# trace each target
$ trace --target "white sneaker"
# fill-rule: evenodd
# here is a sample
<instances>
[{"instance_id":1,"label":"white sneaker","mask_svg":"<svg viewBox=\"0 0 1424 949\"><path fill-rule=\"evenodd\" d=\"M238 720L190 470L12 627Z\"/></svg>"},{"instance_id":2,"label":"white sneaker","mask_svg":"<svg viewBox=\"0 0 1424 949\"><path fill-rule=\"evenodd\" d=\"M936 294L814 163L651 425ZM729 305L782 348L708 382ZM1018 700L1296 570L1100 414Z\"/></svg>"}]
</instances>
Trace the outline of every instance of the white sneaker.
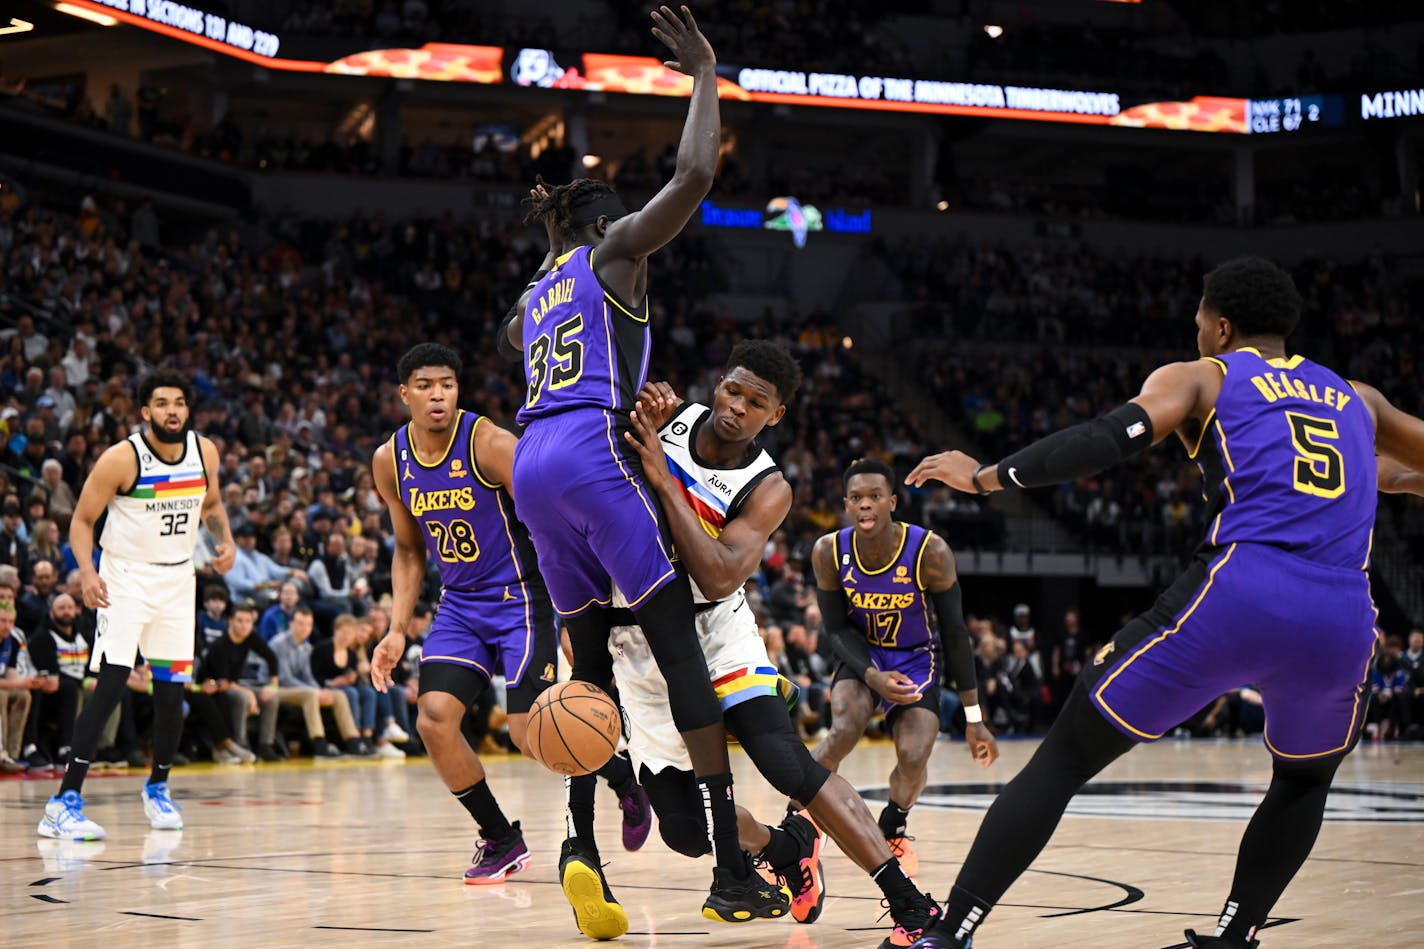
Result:
<instances>
[{"instance_id":1,"label":"white sneaker","mask_svg":"<svg viewBox=\"0 0 1424 949\"><path fill-rule=\"evenodd\" d=\"M241 756L225 747L216 745L213 749L213 760L215 764L231 765L235 765L243 763Z\"/></svg>"},{"instance_id":2,"label":"white sneaker","mask_svg":"<svg viewBox=\"0 0 1424 949\"><path fill-rule=\"evenodd\" d=\"M145 814L149 820L152 828L156 830L181 830L183 826L181 808L171 799L166 782L155 784L145 784L141 793Z\"/></svg>"},{"instance_id":3,"label":"white sneaker","mask_svg":"<svg viewBox=\"0 0 1424 949\"><path fill-rule=\"evenodd\" d=\"M408 733L403 729L392 719L387 725L383 733L383 737L389 742L404 743L409 741L410 737Z\"/></svg>"},{"instance_id":4,"label":"white sneaker","mask_svg":"<svg viewBox=\"0 0 1424 949\"><path fill-rule=\"evenodd\" d=\"M40 836L64 840L103 840L107 833L101 826L85 817L83 812L84 802L79 792L71 790L52 796L45 806L44 816L38 826L37 831Z\"/></svg>"},{"instance_id":5,"label":"white sneaker","mask_svg":"<svg viewBox=\"0 0 1424 949\"><path fill-rule=\"evenodd\" d=\"M393 759L405 759L407 756L405 752L389 742L382 742L376 749L376 756L382 758Z\"/></svg>"}]
</instances>

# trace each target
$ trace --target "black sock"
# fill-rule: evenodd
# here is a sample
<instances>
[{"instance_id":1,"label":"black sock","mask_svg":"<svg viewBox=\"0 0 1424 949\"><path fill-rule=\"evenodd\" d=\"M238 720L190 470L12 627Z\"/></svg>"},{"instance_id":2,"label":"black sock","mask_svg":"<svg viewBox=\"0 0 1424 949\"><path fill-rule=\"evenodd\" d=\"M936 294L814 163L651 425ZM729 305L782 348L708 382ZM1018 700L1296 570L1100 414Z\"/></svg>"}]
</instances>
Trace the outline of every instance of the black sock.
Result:
<instances>
[{"instance_id":1,"label":"black sock","mask_svg":"<svg viewBox=\"0 0 1424 949\"><path fill-rule=\"evenodd\" d=\"M1240 904L1233 900L1227 900L1218 921L1216 932L1218 937L1233 947L1248 947L1258 927L1256 923L1245 916L1241 911Z\"/></svg>"},{"instance_id":2,"label":"black sock","mask_svg":"<svg viewBox=\"0 0 1424 949\"><path fill-rule=\"evenodd\" d=\"M511 826L489 788L487 780L483 780L462 791L452 792L475 820L483 838L490 840L502 840L510 834Z\"/></svg>"},{"instance_id":3,"label":"black sock","mask_svg":"<svg viewBox=\"0 0 1424 949\"><path fill-rule=\"evenodd\" d=\"M903 872L897 857L892 856L889 860L874 869L871 873L872 878L892 905L902 904L915 899L920 895L913 882Z\"/></svg>"},{"instance_id":4,"label":"black sock","mask_svg":"<svg viewBox=\"0 0 1424 949\"><path fill-rule=\"evenodd\" d=\"M153 682L153 754L151 771L148 784L166 783L181 738L183 726L183 684L178 682Z\"/></svg>"},{"instance_id":5,"label":"black sock","mask_svg":"<svg viewBox=\"0 0 1424 949\"><path fill-rule=\"evenodd\" d=\"M631 762L627 755L620 753L612 756L607 763L596 772L599 776L603 777L613 791L621 798L632 794L637 784Z\"/></svg>"},{"instance_id":6,"label":"black sock","mask_svg":"<svg viewBox=\"0 0 1424 949\"><path fill-rule=\"evenodd\" d=\"M737 880L744 880L750 875L750 866L741 848L737 825L737 816L732 791L733 779L730 773L700 777L698 782L702 795L716 865L729 873Z\"/></svg>"},{"instance_id":7,"label":"black sock","mask_svg":"<svg viewBox=\"0 0 1424 949\"><path fill-rule=\"evenodd\" d=\"M95 756L99 737L111 714L121 701L126 686L130 668L105 662L98 675L96 685L83 710L76 718L71 742L70 759L60 786L60 793L81 790L90 764Z\"/></svg>"},{"instance_id":8,"label":"black sock","mask_svg":"<svg viewBox=\"0 0 1424 949\"><path fill-rule=\"evenodd\" d=\"M780 828L767 825L770 836L769 842L758 855L758 859L763 860L774 869L792 867L798 863L800 856L800 845L793 836Z\"/></svg>"},{"instance_id":9,"label":"black sock","mask_svg":"<svg viewBox=\"0 0 1424 949\"><path fill-rule=\"evenodd\" d=\"M938 925L954 934L959 940L967 942L992 908L992 904L978 897L956 884L952 887L945 913L944 921Z\"/></svg>"},{"instance_id":10,"label":"black sock","mask_svg":"<svg viewBox=\"0 0 1424 949\"><path fill-rule=\"evenodd\" d=\"M594 800L597 784L596 774L565 778L566 792L566 830L567 836L578 840L585 855L596 858L598 853L594 829Z\"/></svg>"},{"instance_id":11,"label":"black sock","mask_svg":"<svg viewBox=\"0 0 1424 949\"><path fill-rule=\"evenodd\" d=\"M909 809L901 809L893 800L887 802L878 819L879 827L887 840L905 836L907 825Z\"/></svg>"}]
</instances>

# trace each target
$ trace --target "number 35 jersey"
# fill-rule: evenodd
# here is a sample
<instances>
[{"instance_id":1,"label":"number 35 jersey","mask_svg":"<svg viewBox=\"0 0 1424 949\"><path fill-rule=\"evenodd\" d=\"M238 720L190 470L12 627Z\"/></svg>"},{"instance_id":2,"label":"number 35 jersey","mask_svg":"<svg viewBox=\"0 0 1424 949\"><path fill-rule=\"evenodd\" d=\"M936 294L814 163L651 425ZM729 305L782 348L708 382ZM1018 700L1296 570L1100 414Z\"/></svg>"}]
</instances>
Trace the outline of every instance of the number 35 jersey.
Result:
<instances>
[{"instance_id":1,"label":"number 35 jersey","mask_svg":"<svg viewBox=\"0 0 1424 949\"><path fill-rule=\"evenodd\" d=\"M1320 565L1360 570L1367 568L1378 494L1373 418L1351 385L1332 371L1301 356L1267 359L1249 348L1211 358L1224 374L1221 390L1192 455L1202 469L1209 510L1204 546L1215 549L1239 542L1271 545Z\"/></svg>"},{"instance_id":2,"label":"number 35 jersey","mask_svg":"<svg viewBox=\"0 0 1424 949\"><path fill-rule=\"evenodd\" d=\"M647 299L635 307L627 304L605 287L592 266L596 248L582 246L558 258L555 267L533 288L523 319L524 366L527 385L526 400L517 417L520 425L582 407L609 410L626 418L647 375L650 341Z\"/></svg>"},{"instance_id":3,"label":"number 35 jersey","mask_svg":"<svg viewBox=\"0 0 1424 949\"><path fill-rule=\"evenodd\" d=\"M444 588L472 592L491 591L506 599L525 596L520 587L534 574L534 557L524 526L515 518L513 503L501 485L491 482L480 471L475 460L474 437L479 424L494 424L478 414L462 410L457 413L454 435L444 456L436 459L420 459L411 443L408 424L398 429L392 439L392 455L400 503L412 514L420 526L430 558L437 565Z\"/></svg>"}]
</instances>

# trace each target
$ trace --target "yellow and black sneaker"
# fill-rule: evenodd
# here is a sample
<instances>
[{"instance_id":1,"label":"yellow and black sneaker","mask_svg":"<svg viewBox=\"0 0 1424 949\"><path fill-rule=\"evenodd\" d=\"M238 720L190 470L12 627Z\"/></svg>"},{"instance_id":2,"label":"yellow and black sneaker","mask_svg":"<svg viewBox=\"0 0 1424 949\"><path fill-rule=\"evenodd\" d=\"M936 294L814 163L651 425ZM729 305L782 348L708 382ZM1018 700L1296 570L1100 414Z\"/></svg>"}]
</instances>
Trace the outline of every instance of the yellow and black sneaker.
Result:
<instances>
[{"instance_id":1,"label":"yellow and black sneaker","mask_svg":"<svg viewBox=\"0 0 1424 949\"><path fill-rule=\"evenodd\" d=\"M579 931L588 937L598 940L616 939L626 933L629 925L626 912L612 895L596 855L591 856L583 852L573 837L563 842L559 866L561 887L573 910Z\"/></svg>"},{"instance_id":2,"label":"yellow and black sneaker","mask_svg":"<svg viewBox=\"0 0 1424 949\"><path fill-rule=\"evenodd\" d=\"M1230 949L1234 944L1222 938L1212 935L1199 935L1190 929L1185 931L1189 944L1200 949ZM1260 942L1254 939L1247 944L1247 949L1256 949Z\"/></svg>"},{"instance_id":3,"label":"yellow and black sneaker","mask_svg":"<svg viewBox=\"0 0 1424 949\"><path fill-rule=\"evenodd\" d=\"M789 915L791 896L785 887L766 882L758 874L750 872L746 878L737 880L720 867L714 867L714 878L710 893L703 906L702 914L706 919L731 923L740 923L760 919L774 919Z\"/></svg>"}]
</instances>

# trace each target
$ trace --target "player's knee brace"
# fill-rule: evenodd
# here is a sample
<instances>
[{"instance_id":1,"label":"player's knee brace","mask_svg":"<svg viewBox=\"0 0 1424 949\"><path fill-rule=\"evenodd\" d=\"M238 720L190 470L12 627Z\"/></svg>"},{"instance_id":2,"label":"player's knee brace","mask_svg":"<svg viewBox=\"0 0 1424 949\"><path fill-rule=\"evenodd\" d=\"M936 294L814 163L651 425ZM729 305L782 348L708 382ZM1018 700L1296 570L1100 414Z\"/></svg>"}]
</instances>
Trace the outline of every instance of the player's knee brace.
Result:
<instances>
[{"instance_id":1,"label":"player's knee brace","mask_svg":"<svg viewBox=\"0 0 1424 949\"><path fill-rule=\"evenodd\" d=\"M664 842L672 850L683 855L694 858L710 853L712 848L708 839L706 819L699 813L695 815L674 815L667 817L660 815L658 823L659 831Z\"/></svg>"},{"instance_id":2,"label":"player's knee brace","mask_svg":"<svg viewBox=\"0 0 1424 949\"><path fill-rule=\"evenodd\" d=\"M813 757L803 743L797 739L784 706L779 699L763 696L736 705L727 712L728 723L761 775L781 794L805 804L814 798L829 777L830 771Z\"/></svg>"}]
</instances>

